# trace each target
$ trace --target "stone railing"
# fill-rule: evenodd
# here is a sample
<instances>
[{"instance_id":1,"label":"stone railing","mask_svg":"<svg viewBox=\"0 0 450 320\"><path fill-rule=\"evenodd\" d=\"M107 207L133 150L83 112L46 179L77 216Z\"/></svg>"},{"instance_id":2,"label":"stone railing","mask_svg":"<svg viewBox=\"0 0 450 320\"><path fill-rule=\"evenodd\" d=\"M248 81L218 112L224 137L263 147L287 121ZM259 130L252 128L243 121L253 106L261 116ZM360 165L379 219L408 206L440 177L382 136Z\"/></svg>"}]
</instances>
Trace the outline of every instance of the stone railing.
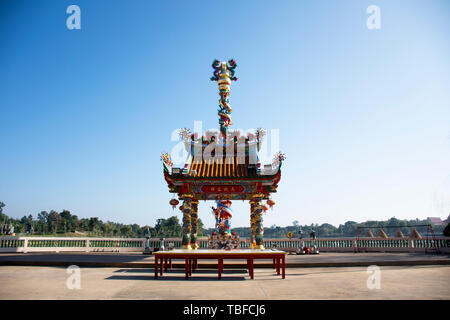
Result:
<instances>
[{"instance_id":1,"label":"stone railing","mask_svg":"<svg viewBox=\"0 0 450 320\"><path fill-rule=\"evenodd\" d=\"M0 252L70 252L123 252L142 251L145 246L146 238L94 238L60 237L14 237L6 236L4 237L0 237Z\"/></svg>"},{"instance_id":2,"label":"stone railing","mask_svg":"<svg viewBox=\"0 0 450 320\"><path fill-rule=\"evenodd\" d=\"M389 238L319 238L314 241L319 250L323 252L417 252L422 253L427 251L432 252L437 248L444 253L450 253L450 237L435 237L435 241L431 237L427 239ZM275 247L287 251L296 251L300 246L300 239L265 239L264 243L266 248ZM310 239L303 239L303 246L311 247L314 242Z\"/></svg>"},{"instance_id":3,"label":"stone railing","mask_svg":"<svg viewBox=\"0 0 450 320\"><path fill-rule=\"evenodd\" d=\"M24 253L29 252L141 252L145 249L146 238L99 238L55 237L17 237L5 236L0 238L0 252L20 252ZM437 246L442 253L450 253L450 237L436 237L435 241L430 238L426 239L390 238L358 238L320 238L315 240L315 244L321 252L414 252L423 253L427 251L432 252ZM278 238L276 239L265 239L264 244L266 248L275 248L286 251L294 251L300 247L300 239L295 239ZM175 248L181 248L181 238L165 238L165 248L169 243L173 243ZM160 245L160 238L150 238L150 248L158 248ZM205 238L199 238L198 242L200 249L207 249L208 240ZM240 248L249 248L250 243L248 239L242 238L240 242ZM303 246L312 247L312 239L303 239Z\"/></svg>"}]
</instances>

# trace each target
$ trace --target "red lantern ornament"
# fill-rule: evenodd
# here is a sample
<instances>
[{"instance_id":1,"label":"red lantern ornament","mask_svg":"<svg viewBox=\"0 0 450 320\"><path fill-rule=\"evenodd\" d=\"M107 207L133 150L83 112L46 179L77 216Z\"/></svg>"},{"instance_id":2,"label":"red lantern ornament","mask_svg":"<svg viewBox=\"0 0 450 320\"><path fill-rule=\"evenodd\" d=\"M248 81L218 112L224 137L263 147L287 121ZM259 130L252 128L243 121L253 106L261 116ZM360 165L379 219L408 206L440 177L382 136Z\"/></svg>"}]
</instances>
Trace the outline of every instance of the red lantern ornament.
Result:
<instances>
[{"instance_id":1,"label":"red lantern ornament","mask_svg":"<svg viewBox=\"0 0 450 320\"><path fill-rule=\"evenodd\" d=\"M175 209L178 204L179 204L179 201L176 199L171 199L169 202L173 209Z\"/></svg>"},{"instance_id":2,"label":"red lantern ornament","mask_svg":"<svg viewBox=\"0 0 450 320\"><path fill-rule=\"evenodd\" d=\"M181 211L183 211L183 206L180 206L179 209Z\"/></svg>"},{"instance_id":3,"label":"red lantern ornament","mask_svg":"<svg viewBox=\"0 0 450 320\"><path fill-rule=\"evenodd\" d=\"M265 204L263 207L263 211L265 212L269 209L268 208Z\"/></svg>"},{"instance_id":4,"label":"red lantern ornament","mask_svg":"<svg viewBox=\"0 0 450 320\"><path fill-rule=\"evenodd\" d=\"M269 204L269 206L272 210L274 205L275 205L275 201L271 199L270 199L266 202L268 206Z\"/></svg>"}]
</instances>

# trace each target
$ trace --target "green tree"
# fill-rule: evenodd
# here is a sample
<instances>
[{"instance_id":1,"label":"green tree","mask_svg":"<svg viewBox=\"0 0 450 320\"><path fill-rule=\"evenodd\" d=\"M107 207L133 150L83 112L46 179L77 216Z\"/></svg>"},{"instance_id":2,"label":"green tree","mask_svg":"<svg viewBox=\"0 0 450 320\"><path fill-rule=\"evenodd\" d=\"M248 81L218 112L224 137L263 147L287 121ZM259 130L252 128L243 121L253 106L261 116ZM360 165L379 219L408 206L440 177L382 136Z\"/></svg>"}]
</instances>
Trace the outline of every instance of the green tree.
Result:
<instances>
[{"instance_id":1,"label":"green tree","mask_svg":"<svg viewBox=\"0 0 450 320\"><path fill-rule=\"evenodd\" d=\"M72 214L71 219L70 225L71 227L70 231L74 232L79 229L80 222L77 216L78 215L73 215Z\"/></svg>"},{"instance_id":2,"label":"green tree","mask_svg":"<svg viewBox=\"0 0 450 320\"><path fill-rule=\"evenodd\" d=\"M160 237L177 237L181 236L181 232L182 228L177 216L173 216L167 219L160 218L162 219L157 219L157 222L155 226L156 235Z\"/></svg>"},{"instance_id":3,"label":"green tree","mask_svg":"<svg viewBox=\"0 0 450 320\"><path fill-rule=\"evenodd\" d=\"M138 235L140 230L140 226L137 224L133 224L131 225L132 231L133 236L137 236Z\"/></svg>"},{"instance_id":4,"label":"green tree","mask_svg":"<svg viewBox=\"0 0 450 320\"><path fill-rule=\"evenodd\" d=\"M6 206L5 203L4 203L0 201L0 218L4 219L3 218L7 216L3 214L3 208Z\"/></svg>"},{"instance_id":5,"label":"green tree","mask_svg":"<svg viewBox=\"0 0 450 320\"><path fill-rule=\"evenodd\" d=\"M48 216L48 220L50 232L54 234L57 233L58 229L58 225L60 221L60 218L59 213L54 210L51 210Z\"/></svg>"},{"instance_id":6,"label":"green tree","mask_svg":"<svg viewBox=\"0 0 450 320\"><path fill-rule=\"evenodd\" d=\"M129 225L125 225L120 228L120 232L122 236L129 237L133 236L133 234L132 227Z\"/></svg>"},{"instance_id":7,"label":"green tree","mask_svg":"<svg viewBox=\"0 0 450 320\"><path fill-rule=\"evenodd\" d=\"M111 222L107 221L109 222L104 223L102 228L103 236L112 236L113 234L114 226Z\"/></svg>"},{"instance_id":8,"label":"green tree","mask_svg":"<svg viewBox=\"0 0 450 320\"><path fill-rule=\"evenodd\" d=\"M353 221L347 221L343 226L342 231L344 236L351 237L356 236L357 231L358 223Z\"/></svg>"},{"instance_id":9,"label":"green tree","mask_svg":"<svg viewBox=\"0 0 450 320\"><path fill-rule=\"evenodd\" d=\"M95 234L98 229L99 225L99 221L98 217L91 217L89 220L89 231L90 231Z\"/></svg>"},{"instance_id":10,"label":"green tree","mask_svg":"<svg viewBox=\"0 0 450 320\"><path fill-rule=\"evenodd\" d=\"M82 218L80 221L79 225L80 231L81 231L85 232L90 230L89 227L90 219Z\"/></svg>"},{"instance_id":11,"label":"green tree","mask_svg":"<svg viewBox=\"0 0 450 320\"><path fill-rule=\"evenodd\" d=\"M338 230L337 228L330 224L326 223L325 223L320 226L319 227L316 234L317 236L326 237L331 237L336 235Z\"/></svg>"},{"instance_id":12,"label":"green tree","mask_svg":"<svg viewBox=\"0 0 450 320\"><path fill-rule=\"evenodd\" d=\"M20 221L17 232L20 233L26 232L30 232L33 225L33 219L32 215L27 216L23 216Z\"/></svg>"},{"instance_id":13,"label":"green tree","mask_svg":"<svg viewBox=\"0 0 450 320\"><path fill-rule=\"evenodd\" d=\"M64 210L59 214L60 216L60 230L65 233L71 230L71 221L72 223L71 215L70 211L66 210Z\"/></svg>"},{"instance_id":14,"label":"green tree","mask_svg":"<svg viewBox=\"0 0 450 320\"><path fill-rule=\"evenodd\" d=\"M7 217L6 214L3 213L3 208L5 207L5 203L1 202L0 203L0 234L2 234L6 231L4 229L7 221Z\"/></svg>"},{"instance_id":15,"label":"green tree","mask_svg":"<svg viewBox=\"0 0 450 320\"><path fill-rule=\"evenodd\" d=\"M37 220L38 220L37 225L37 233L43 234L47 234L49 229L48 228L48 218L49 214L45 211L40 211L42 212L38 213Z\"/></svg>"},{"instance_id":16,"label":"green tree","mask_svg":"<svg viewBox=\"0 0 450 320\"><path fill-rule=\"evenodd\" d=\"M199 217L198 219L198 236L204 236L205 234L204 224L203 223L201 219Z\"/></svg>"}]
</instances>

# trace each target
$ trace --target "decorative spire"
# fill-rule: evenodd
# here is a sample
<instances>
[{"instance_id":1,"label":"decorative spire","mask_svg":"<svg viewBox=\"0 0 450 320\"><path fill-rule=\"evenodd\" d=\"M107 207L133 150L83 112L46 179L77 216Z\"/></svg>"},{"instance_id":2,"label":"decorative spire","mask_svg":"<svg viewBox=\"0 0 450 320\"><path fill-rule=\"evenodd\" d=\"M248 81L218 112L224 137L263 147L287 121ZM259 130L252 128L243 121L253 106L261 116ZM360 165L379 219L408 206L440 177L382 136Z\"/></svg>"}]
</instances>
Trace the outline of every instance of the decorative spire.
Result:
<instances>
[{"instance_id":1,"label":"decorative spire","mask_svg":"<svg viewBox=\"0 0 450 320\"><path fill-rule=\"evenodd\" d=\"M220 130L223 137L226 138L228 131L228 127L232 124L230 115L232 111L231 107L229 105L229 100L228 100L230 89L231 81L235 81L238 79L233 75L235 74L234 70L238 64L232 59L227 62L221 62L217 60L213 60L212 66L214 70L212 79L210 80L218 82L220 99L219 100L219 108L218 112L219 118Z\"/></svg>"}]
</instances>

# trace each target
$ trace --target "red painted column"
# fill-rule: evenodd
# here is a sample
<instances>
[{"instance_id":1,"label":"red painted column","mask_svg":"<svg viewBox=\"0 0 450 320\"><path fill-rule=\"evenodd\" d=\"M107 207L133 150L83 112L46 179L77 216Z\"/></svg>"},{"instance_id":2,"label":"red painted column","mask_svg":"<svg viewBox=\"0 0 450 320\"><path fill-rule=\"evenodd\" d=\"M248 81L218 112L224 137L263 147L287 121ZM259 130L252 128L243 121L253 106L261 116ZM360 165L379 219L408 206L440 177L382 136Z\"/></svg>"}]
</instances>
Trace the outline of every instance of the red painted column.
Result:
<instances>
[{"instance_id":1,"label":"red painted column","mask_svg":"<svg viewBox=\"0 0 450 320\"><path fill-rule=\"evenodd\" d=\"M283 255L282 258L282 279L285 279L285 255Z\"/></svg>"},{"instance_id":2,"label":"red painted column","mask_svg":"<svg viewBox=\"0 0 450 320\"><path fill-rule=\"evenodd\" d=\"M276 258L276 263L277 275L280 275L280 258Z\"/></svg>"},{"instance_id":3,"label":"red painted column","mask_svg":"<svg viewBox=\"0 0 450 320\"><path fill-rule=\"evenodd\" d=\"M222 270L223 264L223 260L224 259L220 258L218 260L218 279L221 280Z\"/></svg>"},{"instance_id":4,"label":"red painted column","mask_svg":"<svg viewBox=\"0 0 450 320\"><path fill-rule=\"evenodd\" d=\"M188 260L190 259L186 258L185 261L185 279L188 280L189 278L188 264Z\"/></svg>"},{"instance_id":5,"label":"red painted column","mask_svg":"<svg viewBox=\"0 0 450 320\"><path fill-rule=\"evenodd\" d=\"M154 277L156 279L158 279L158 257L155 255L154 274L155 272Z\"/></svg>"}]
</instances>

